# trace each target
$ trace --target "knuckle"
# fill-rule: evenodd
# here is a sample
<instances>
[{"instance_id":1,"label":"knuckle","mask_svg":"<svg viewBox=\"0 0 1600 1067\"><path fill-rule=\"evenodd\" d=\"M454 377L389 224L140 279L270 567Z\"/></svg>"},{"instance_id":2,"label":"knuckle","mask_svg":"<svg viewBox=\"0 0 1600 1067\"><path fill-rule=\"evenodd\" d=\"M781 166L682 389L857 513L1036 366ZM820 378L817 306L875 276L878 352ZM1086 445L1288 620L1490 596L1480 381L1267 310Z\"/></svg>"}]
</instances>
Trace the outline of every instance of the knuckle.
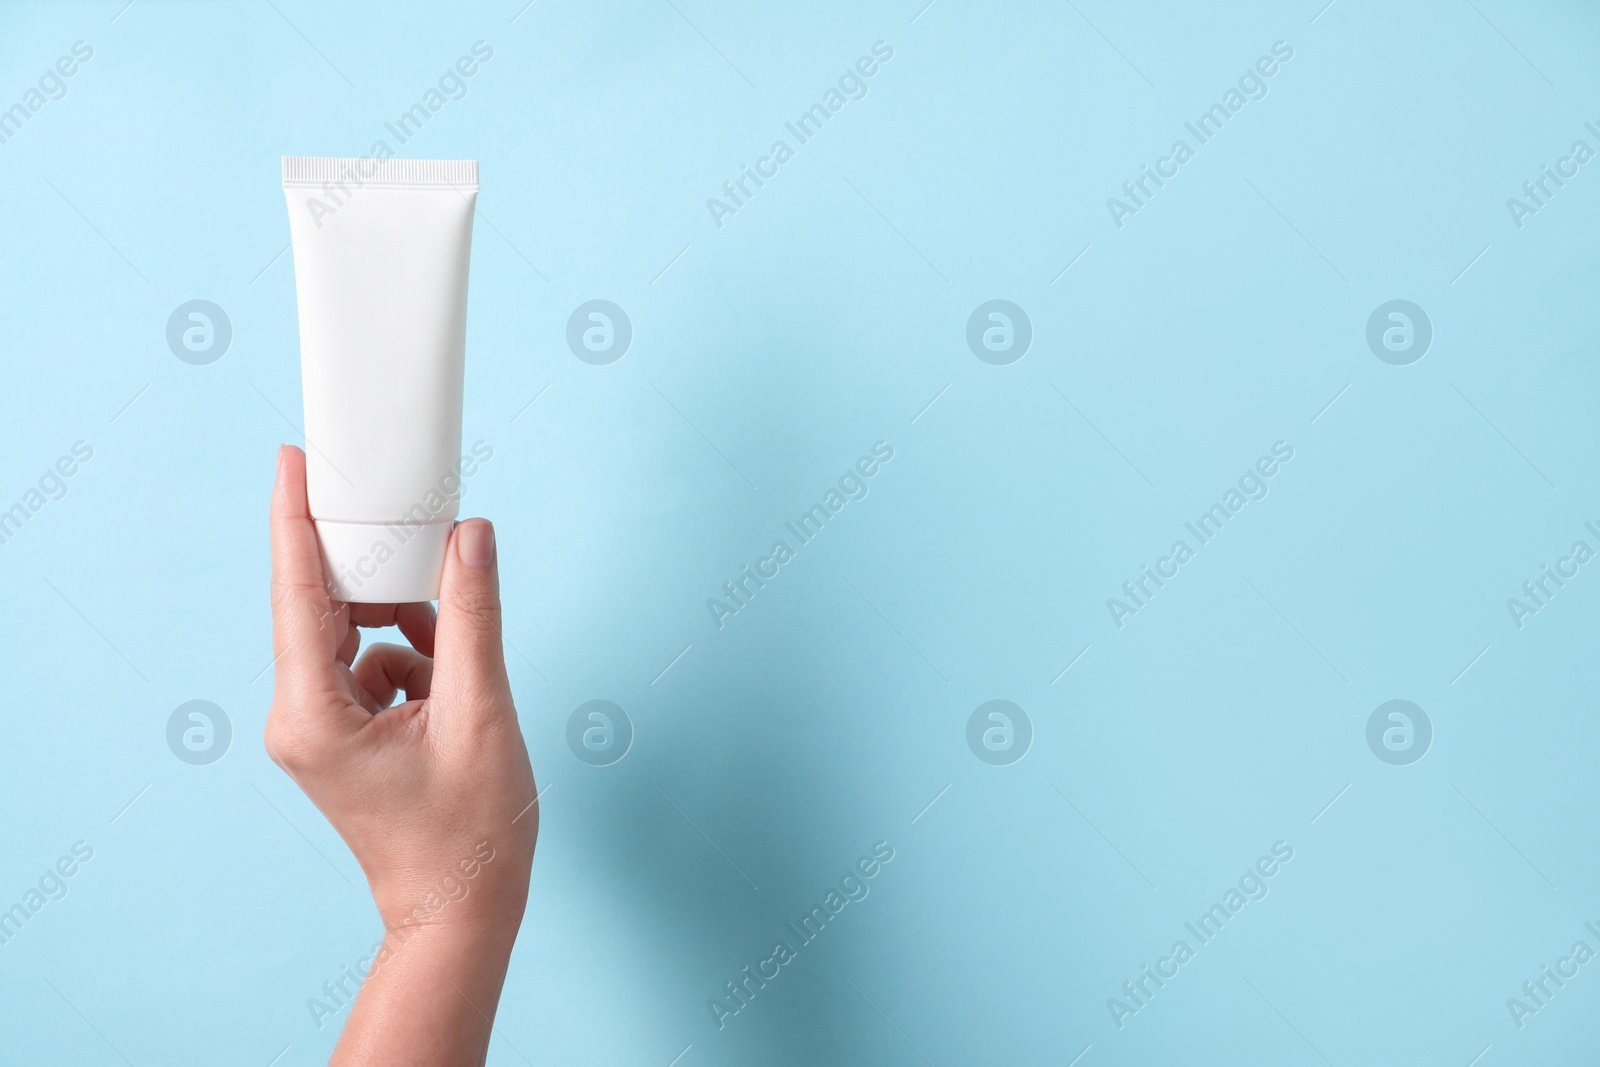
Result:
<instances>
[{"instance_id":1,"label":"knuckle","mask_svg":"<svg viewBox=\"0 0 1600 1067\"><path fill-rule=\"evenodd\" d=\"M275 606L281 606L303 598L313 591L309 583L292 577L278 575L271 577L270 590L272 601Z\"/></svg>"},{"instance_id":2,"label":"knuckle","mask_svg":"<svg viewBox=\"0 0 1600 1067\"><path fill-rule=\"evenodd\" d=\"M270 599L273 612L276 617L285 619L298 615L317 620L320 627L337 618L339 610L329 598L327 590L318 583L293 577L275 576L270 581Z\"/></svg>"},{"instance_id":3,"label":"knuckle","mask_svg":"<svg viewBox=\"0 0 1600 1067\"><path fill-rule=\"evenodd\" d=\"M471 625L479 628L499 630L500 607L499 599L495 594L484 592L469 592L460 597L456 602L457 612Z\"/></svg>"},{"instance_id":4,"label":"knuckle","mask_svg":"<svg viewBox=\"0 0 1600 1067\"><path fill-rule=\"evenodd\" d=\"M291 760L283 730L270 717L263 731L263 745L268 755L275 764L286 771L290 770L289 764Z\"/></svg>"},{"instance_id":5,"label":"knuckle","mask_svg":"<svg viewBox=\"0 0 1600 1067\"><path fill-rule=\"evenodd\" d=\"M301 731L284 724L282 717L276 714L270 714L263 732L263 745L273 762L292 776L314 771L317 762L316 748Z\"/></svg>"}]
</instances>

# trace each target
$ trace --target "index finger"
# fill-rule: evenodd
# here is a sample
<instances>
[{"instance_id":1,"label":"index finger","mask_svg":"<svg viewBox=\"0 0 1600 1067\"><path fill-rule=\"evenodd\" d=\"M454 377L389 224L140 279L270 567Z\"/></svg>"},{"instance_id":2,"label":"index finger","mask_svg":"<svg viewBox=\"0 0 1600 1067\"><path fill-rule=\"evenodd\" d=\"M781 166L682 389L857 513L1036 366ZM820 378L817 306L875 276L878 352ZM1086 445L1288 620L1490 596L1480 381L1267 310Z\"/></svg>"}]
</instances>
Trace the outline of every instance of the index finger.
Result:
<instances>
[{"instance_id":1,"label":"index finger","mask_svg":"<svg viewBox=\"0 0 1600 1067\"><path fill-rule=\"evenodd\" d=\"M272 603L276 676L279 684L304 692L309 689L338 689L338 681L334 666L339 635L334 605L328 594L316 532L310 516L306 488L305 454L296 447L285 445L280 448L270 516L270 533L272 556Z\"/></svg>"}]
</instances>

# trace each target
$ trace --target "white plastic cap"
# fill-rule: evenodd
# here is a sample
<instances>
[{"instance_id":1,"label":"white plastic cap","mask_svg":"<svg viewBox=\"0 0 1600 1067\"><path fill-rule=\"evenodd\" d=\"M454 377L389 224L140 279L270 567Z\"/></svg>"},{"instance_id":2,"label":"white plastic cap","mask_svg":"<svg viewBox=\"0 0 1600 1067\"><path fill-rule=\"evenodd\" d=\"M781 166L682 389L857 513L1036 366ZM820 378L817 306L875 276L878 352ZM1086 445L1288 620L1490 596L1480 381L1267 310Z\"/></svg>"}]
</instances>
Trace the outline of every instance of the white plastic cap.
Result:
<instances>
[{"instance_id":1,"label":"white plastic cap","mask_svg":"<svg viewBox=\"0 0 1600 1067\"><path fill-rule=\"evenodd\" d=\"M454 520L424 524L399 523L392 525L368 524L314 520L324 565L335 598L346 602L396 604L438 600L445 557Z\"/></svg>"}]
</instances>

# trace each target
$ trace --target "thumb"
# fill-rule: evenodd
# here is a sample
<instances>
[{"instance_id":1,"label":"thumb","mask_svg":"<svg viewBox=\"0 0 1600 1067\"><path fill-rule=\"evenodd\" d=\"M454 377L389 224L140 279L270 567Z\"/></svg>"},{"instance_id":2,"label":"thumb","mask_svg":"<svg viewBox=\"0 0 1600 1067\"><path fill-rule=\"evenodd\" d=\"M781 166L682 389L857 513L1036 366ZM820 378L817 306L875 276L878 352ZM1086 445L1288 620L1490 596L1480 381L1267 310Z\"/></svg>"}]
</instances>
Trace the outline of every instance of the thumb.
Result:
<instances>
[{"instance_id":1,"label":"thumb","mask_svg":"<svg viewBox=\"0 0 1600 1067\"><path fill-rule=\"evenodd\" d=\"M487 711L511 700L504 659L496 545L492 523L484 519L470 519L456 525L446 552L436 627L433 693L464 704L468 710Z\"/></svg>"}]
</instances>

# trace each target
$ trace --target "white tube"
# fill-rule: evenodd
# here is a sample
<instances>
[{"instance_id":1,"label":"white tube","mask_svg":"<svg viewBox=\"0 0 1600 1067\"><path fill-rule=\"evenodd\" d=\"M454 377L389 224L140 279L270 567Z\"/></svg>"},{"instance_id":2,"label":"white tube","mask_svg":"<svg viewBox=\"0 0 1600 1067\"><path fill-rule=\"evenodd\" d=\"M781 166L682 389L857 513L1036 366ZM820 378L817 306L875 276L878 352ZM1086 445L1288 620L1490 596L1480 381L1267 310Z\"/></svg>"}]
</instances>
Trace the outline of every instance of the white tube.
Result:
<instances>
[{"instance_id":1,"label":"white tube","mask_svg":"<svg viewBox=\"0 0 1600 1067\"><path fill-rule=\"evenodd\" d=\"M448 539L459 510L464 351L469 251L477 188L477 162L284 157L283 180L289 213L299 318L309 501L332 597L350 603L405 603L437 599Z\"/></svg>"}]
</instances>

